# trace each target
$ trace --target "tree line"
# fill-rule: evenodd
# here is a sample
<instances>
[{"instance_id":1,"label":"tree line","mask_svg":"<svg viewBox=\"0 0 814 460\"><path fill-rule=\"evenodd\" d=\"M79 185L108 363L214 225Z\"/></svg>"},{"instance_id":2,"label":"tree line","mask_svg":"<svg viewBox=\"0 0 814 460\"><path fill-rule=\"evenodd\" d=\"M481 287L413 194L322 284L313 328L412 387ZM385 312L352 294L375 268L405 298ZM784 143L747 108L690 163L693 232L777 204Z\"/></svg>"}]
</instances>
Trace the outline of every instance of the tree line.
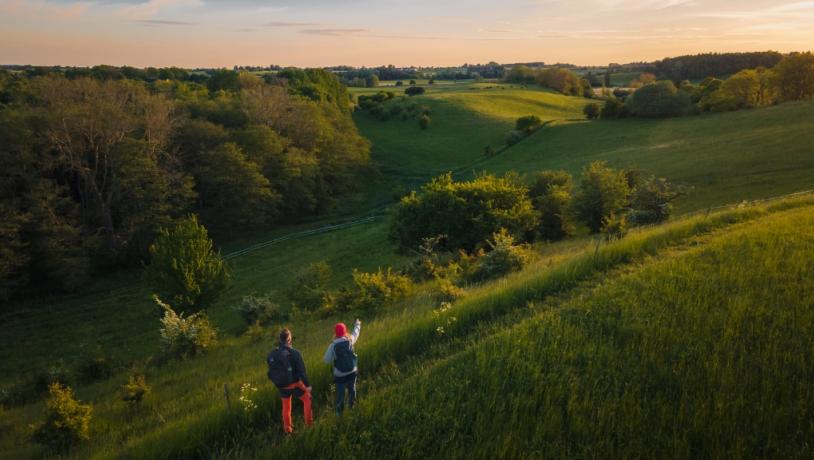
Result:
<instances>
[{"instance_id":1,"label":"tree line","mask_svg":"<svg viewBox=\"0 0 814 460\"><path fill-rule=\"evenodd\" d=\"M761 67L741 70L724 80L709 76L697 85L685 80L676 85L672 80L657 80L653 74L643 74L637 80L641 86L631 93L627 90L619 89L604 96L604 107L596 103L587 105L584 112L588 118L622 118L628 116L651 117L666 117L696 114L702 112L720 112L759 107L793 101L810 99L814 97L814 55L807 53L791 53L784 57L772 68Z\"/></svg>"},{"instance_id":2,"label":"tree line","mask_svg":"<svg viewBox=\"0 0 814 460\"><path fill-rule=\"evenodd\" d=\"M335 75L323 70L288 70L265 80L251 73L220 70L204 84L180 79L157 80L152 83L125 78L66 77L63 72L32 76L0 72L0 201L4 221L0 231L0 298L8 298L30 285L40 290L77 290L94 271L136 264L148 258L148 248L159 229L192 212L218 237L227 238L243 232L297 221L330 210L369 165L369 142L360 136L350 116L350 97Z\"/></svg>"},{"instance_id":3,"label":"tree line","mask_svg":"<svg viewBox=\"0 0 814 460\"><path fill-rule=\"evenodd\" d=\"M589 98L593 96L593 91L591 83L588 79L581 77L572 71L562 67L558 67L534 68L523 65L517 65L508 70L504 77L504 81L509 83L532 84L538 84L542 86L556 90L566 95L581 96Z\"/></svg>"},{"instance_id":4,"label":"tree line","mask_svg":"<svg viewBox=\"0 0 814 460\"><path fill-rule=\"evenodd\" d=\"M760 67L770 68L777 64L784 57L781 53L772 51L764 52L716 53L708 53L692 55L687 55L663 59L654 63L654 70L660 77L678 82L684 80L697 80L712 76L721 78L729 76L742 70Z\"/></svg>"}]
</instances>

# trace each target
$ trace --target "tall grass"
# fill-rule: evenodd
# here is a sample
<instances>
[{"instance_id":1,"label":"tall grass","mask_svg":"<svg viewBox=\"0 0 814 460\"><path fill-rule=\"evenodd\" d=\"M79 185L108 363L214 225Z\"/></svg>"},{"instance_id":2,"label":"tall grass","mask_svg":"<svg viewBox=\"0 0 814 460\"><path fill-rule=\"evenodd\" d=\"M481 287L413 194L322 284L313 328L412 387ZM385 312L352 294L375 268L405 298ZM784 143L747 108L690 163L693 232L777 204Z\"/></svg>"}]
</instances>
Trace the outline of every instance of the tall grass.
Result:
<instances>
[{"instance_id":1,"label":"tall grass","mask_svg":"<svg viewBox=\"0 0 814 460\"><path fill-rule=\"evenodd\" d=\"M409 318L382 322L377 333L368 333L358 348L364 372L368 375L425 353L429 344L460 339L474 332L482 324L532 302L574 288L581 281L624 264L642 259L672 245L679 244L687 239L741 222L745 222L777 211L811 204L814 200L811 195L764 205L734 209L706 216L699 216L634 233L624 240L580 252L553 266L537 266L501 281L475 290L449 310L439 314L426 308L408 313ZM238 444L258 430L276 430L276 417L267 415L249 420L235 420L224 406L220 406L196 417L192 416L181 423L164 427L132 442L122 454L129 458L192 458L211 455L221 449ZM318 362L323 349L319 347L306 355L306 364L312 371L311 379L317 395L324 402L330 392L331 378L329 369ZM264 392L260 410L265 414L279 414L279 401L272 392ZM438 326L444 326L444 334L439 337Z\"/></svg>"},{"instance_id":2,"label":"tall grass","mask_svg":"<svg viewBox=\"0 0 814 460\"><path fill-rule=\"evenodd\" d=\"M594 289L588 289L509 330L500 333L360 403L350 418L327 420L295 439L253 454L278 458L532 458L742 458L747 457L812 458L814 429L814 285L814 210L808 208L762 219L663 260L652 259L639 270L609 278Z\"/></svg>"}]
</instances>

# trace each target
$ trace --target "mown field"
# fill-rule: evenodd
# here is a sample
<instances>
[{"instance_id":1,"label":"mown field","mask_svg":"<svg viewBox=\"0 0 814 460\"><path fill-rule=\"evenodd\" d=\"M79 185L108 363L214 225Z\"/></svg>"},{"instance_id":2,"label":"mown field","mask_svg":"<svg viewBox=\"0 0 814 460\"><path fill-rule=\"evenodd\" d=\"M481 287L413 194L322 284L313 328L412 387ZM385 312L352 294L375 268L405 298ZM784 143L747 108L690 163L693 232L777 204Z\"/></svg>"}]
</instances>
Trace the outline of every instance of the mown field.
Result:
<instances>
[{"instance_id":1,"label":"mown field","mask_svg":"<svg viewBox=\"0 0 814 460\"><path fill-rule=\"evenodd\" d=\"M348 282L352 267L367 270L405 264L411 258L396 254L387 239L387 217L344 230L286 241L232 260L234 287L208 312L223 336L219 347L199 359L160 366L144 365L144 359L158 351L158 312L137 272L97 281L80 295L23 302L0 319L0 386L17 381L24 375L63 364L68 368L99 352L123 367L109 380L75 388L80 399L94 403L93 443L72 454L76 458L166 458L300 456L326 449L318 438L347 430L363 442L341 437L339 454L375 444L360 456L395 455L427 438L429 447L448 441L451 457L461 457L474 434L459 424L474 421L472 430L486 429L486 413L492 409L511 430L503 430L483 451L497 454L521 441L536 453L526 439L538 435L575 456L589 456L606 448L622 456L636 445L594 445L583 441L591 414L623 414L627 430L659 420L644 409L674 410L674 400L647 399L629 408L642 414L621 413L622 399L603 385L603 398L591 400L592 390L580 387L575 375L645 384L654 369L659 383L675 377L659 368L623 366L605 375L585 350L601 350L606 363L634 357L649 364L666 347L709 338L679 329L659 343L642 325L669 326L656 299L659 291L644 289L673 273L687 284L673 286L675 294L714 287L681 266L692 266L731 294L754 280L742 268L750 264L782 272L766 279L785 284L774 300L759 282L746 293L765 304L762 311L797 294L813 296L805 279L793 284L786 275L813 271L794 254L811 256L812 240L808 232L791 233L792 220L812 224L811 197L751 207L674 221L661 228L637 230L624 240L596 250L587 237L537 248L539 260L523 273L469 290L467 297L439 319L427 289L365 321L360 346L363 363L362 393L367 401L347 423L339 424L326 412L331 391L329 371L320 361L334 322L354 318L299 317L289 322L314 379L320 426L304 438L302 452L290 443L268 453L279 445L278 399L265 378L264 361L273 334L256 342L240 335L245 327L233 308L245 294L272 292L283 303L295 272L314 261L327 260L334 269L334 287ZM796 103L755 110L671 120L576 121L586 100L518 86L466 82L432 87L426 95L411 99L432 109L432 126L423 132L414 120L379 121L362 112L354 115L361 132L373 142L373 157L383 175L370 179L345 211L361 212L392 200L393 189L414 187L442 171L457 170L462 178L479 171L499 172L562 168L576 173L588 162L600 158L617 167L633 167L694 188L677 202L679 213L811 188L814 166L810 125L814 103ZM42 401L0 411L0 458L25 458L41 454L38 447L25 442L29 425L42 419ZM521 392L488 375L496 357L489 355L490 346L510 344L520 341L505 365L506 372L555 386L559 400L536 394L531 408ZM578 319L599 296L606 296L613 321L639 349L615 349L616 342L597 342ZM573 409L573 433L566 438L546 430L562 421L553 415L534 432L524 431L530 413L563 411L562 395L572 386L579 399ZM552 124L489 160L483 156L484 146L500 147L517 117L534 113ZM120 388L131 372L144 372L154 391L142 407L133 411L120 398ZM248 415L225 406L224 383L234 392L243 383L256 384L261 411ZM581 350L582 361L545 362L552 368L523 368L517 357L565 350ZM728 434L731 430L705 434L695 431L673 441L680 456ZM741 366L708 375L713 388L706 396L720 399L725 378L741 378ZM450 374L461 371L461 388L421 395ZM692 297L678 298L683 317L694 321L701 308ZM502 412L483 399L502 391L506 407L517 412ZM297 229L282 229L277 233L229 245L226 252ZM687 367L690 388L700 388L701 370ZM723 355L741 342L724 342L705 350ZM552 327L568 330L568 339L539 333ZM748 322L759 339L786 329L760 329ZM723 441L714 446L723 455L740 451ZM713 265L729 260L733 273L716 272ZM762 349L751 365L779 355ZM752 310L747 298L727 311ZM628 310L642 303L658 307L650 318L647 309ZM768 260L777 251L788 256L789 263ZM753 435L781 439L779 434L752 430ZM422 415L423 403L435 405L433 415ZM555 370L573 378L567 383L556 380ZM630 398L651 387L631 387ZM738 240L752 241L747 248L731 246ZM657 442L651 447L657 456L666 446ZM439 321L444 321L446 334L438 336ZM332 224L336 215L312 225ZM797 419L811 421L806 408ZM744 412L725 412L728 421ZM812 364L803 353L796 363ZM641 302L626 296L641 291ZM756 397L750 386L742 397ZM758 230L765 226L780 239ZM796 440L782 438L792 450ZM480 402L490 409L475 412ZM620 318L636 318L630 326ZM462 370L474 359L478 366ZM394 445L395 436L408 441ZM415 429L401 427L411 421Z\"/></svg>"}]
</instances>

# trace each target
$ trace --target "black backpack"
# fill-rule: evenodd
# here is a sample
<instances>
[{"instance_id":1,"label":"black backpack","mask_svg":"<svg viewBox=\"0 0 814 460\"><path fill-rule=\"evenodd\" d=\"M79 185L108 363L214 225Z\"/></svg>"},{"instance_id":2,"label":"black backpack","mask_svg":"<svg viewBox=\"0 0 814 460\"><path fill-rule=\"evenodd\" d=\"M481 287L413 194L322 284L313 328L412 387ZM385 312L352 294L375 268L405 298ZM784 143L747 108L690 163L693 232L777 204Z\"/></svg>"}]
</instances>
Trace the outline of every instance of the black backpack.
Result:
<instances>
[{"instance_id":1,"label":"black backpack","mask_svg":"<svg viewBox=\"0 0 814 460\"><path fill-rule=\"evenodd\" d=\"M293 372L290 357L290 351L286 348L281 347L271 352L267 357L268 369L267 377L279 388L283 388L294 383Z\"/></svg>"},{"instance_id":2,"label":"black backpack","mask_svg":"<svg viewBox=\"0 0 814 460\"><path fill-rule=\"evenodd\" d=\"M350 341L341 341L334 344L334 352L335 356L334 363L335 368L344 373L353 371L357 364L357 356L353 350Z\"/></svg>"}]
</instances>

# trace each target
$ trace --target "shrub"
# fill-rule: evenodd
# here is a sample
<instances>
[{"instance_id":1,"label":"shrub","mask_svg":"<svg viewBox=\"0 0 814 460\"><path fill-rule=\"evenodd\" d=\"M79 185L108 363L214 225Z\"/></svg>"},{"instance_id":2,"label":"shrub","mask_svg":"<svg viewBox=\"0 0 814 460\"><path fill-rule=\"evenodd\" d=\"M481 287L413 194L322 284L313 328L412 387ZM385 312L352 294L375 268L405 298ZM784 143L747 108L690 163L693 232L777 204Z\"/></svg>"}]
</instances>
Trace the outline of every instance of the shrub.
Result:
<instances>
[{"instance_id":1,"label":"shrub","mask_svg":"<svg viewBox=\"0 0 814 460\"><path fill-rule=\"evenodd\" d=\"M434 299L440 302L452 302L464 296L464 290L457 286L450 280L447 278L438 277L435 282L435 290Z\"/></svg>"},{"instance_id":2,"label":"shrub","mask_svg":"<svg viewBox=\"0 0 814 460\"><path fill-rule=\"evenodd\" d=\"M407 88L406 88L404 92L407 96L411 96L421 95L425 93L425 89L423 87L417 86L411 86Z\"/></svg>"},{"instance_id":3,"label":"shrub","mask_svg":"<svg viewBox=\"0 0 814 460\"><path fill-rule=\"evenodd\" d=\"M161 321L162 326L160 330L163 351L167 357L180 357L184 358L196 355L213 346L216 342L217 333L203 311L193 314L186 318L181 314L176 313L169 305L162 302L158 297L154 295L154 300L164 311L164 315Z\"/></svg>"},{"instance_id":4,"label":"shrub","mask_svg":"<svg viewBox=\"0 0 814 460\"><path fill-rule=\"evenodd\" d=\"M521 132L525 135L529 135L536 130L542 125L542 119L535 115L529 115L518 118L516 122L515 130Z\"/></svg>"},{"instance_id":5,"label":"shrub","mask_svg":"<svg viewBox=\"0 0 814 460\"><path fill-rule=\"evenodd\" d=\"M442 274L442 268L438 263L438 257L436 249L443 241L446 237L442 234L434 237L429 237L423 238L421 243L418 248L419 257L407 267L407 273L415 280L420 282L434 279Z\"/></svg>"},{"instance_id":6,"label":"shrub","mask_svg":"<svg viewBox=\"0 0 814 460\"><path fill-rule=\"evenodd\" d=\"M516 235L524 235L536 226L536 214L528 197L526 186L511 176L499 178L484 174L470 181L455 182L449 173L432 180L423 186L420 195L414 192L404 197L396 208L391 224L390 238L404 250L418 247L425 238L446 235L443 245L445 249L460 249L473 250L501 227Z\"/></svg>"},{"instance_id":7,"label":"shrub","mask_svg":"<svg viewBox=\"0 0 814 460\"><path fill-rule=\"evenodd\" d=\"M671 117L690 114L693 108L690 96L686 92L678 91L674 84L670 81L660 81L653 84L649 84L638 89L628 98L627 105L633 115L641 117Z\"/></svg>"},{"instance_id":8,"label":"shrub","mask_svg":"<svg viewBox=\"0 0 814 460\"><path fill-rule=\"evenodd\" d=\"M516 144L522 140L526 136L522 131L512 130L507 134L506 141L506 145L511 146Z\"/></svg>"},{"instance_id":9,"label":"shrub","mask_svg":"<svg viewBox=\"0 0 814 460\"><path fill-rule=\"evenodd\" d=\"M196 216L191 215L181 221L171 230L161 229L158 237L150 249L152 260L145 273L146 278L159 294L182 311L187 313L200 310L214 302L228 286L230 279L230 272L228 266L219 253L213 249L213 243L204 227L198 224Z\"/></svg>"},{"instance_id":10,"label":"shrub","mask_svg":"<svg viewBox=\"0 0 814 460\"><path fill-rule=\"evenodd\" d=\"M122 386L122 400L131 405L139 405L143 400L151 391L151 387L146 382L146 377L142 374L129 375L128 382Z\"/></svg>"},{"instance_id":11,"label":"shrub","mask_svg":"<svg viewBox=\"0 0 814 460\"><path fill-rule=\"evenodd\" d=\"M679 197L680 193L664 178L660 178L650 177L637 186L632 194L631 203L632 212L630 214L630 221L637 224L648 224L662 222L667 219L672 212L672 201Z\"/></svg>"},{"instance_id":12,"label":"shrub","mask_svg":"<svg viewBox=\"0 0 814 460\"><path fill-rule=\"evenodd\" d=\"M602 119L619 118L624 118L628 116L628 109L626 105L622 103L619 99L612 98L607 100L601 110L599 115Z\"/></svg>"},{"instance_id":13,"label":"shrub","mask_svg":"<svg viewBox=\"0 0 814 460\"><path fill-rule=\"evenodd\" d=\"M241 305L236 309L246 324L251 325L258 323L262 325L267 325L275 321L283 321L288 319L289 313L288 309L281 308L277 303L273 301L270 294L263 296L248 295L243 297Z\"/></svg>"},{"instance_id":14,"label":"shrub","mask_svg":"<svg viewBox=\"0 0 814 460\"><path fill-rule=\"evenodd\" d=\"M591 103L586 105L583 109L583 113L587 119L595 119L599 117L600 111L600 106L596 103Z\"/></svg>"},{"instance_id":15,"label":"shrub","mask_svg":"<svg viewBox=\"0 0 814 460\"><path fill-rule=\"evenodd\" d=\"M431 117L425 114L420 117L419 122L419 126L420 126L422 130L426 130L429 126L431 122Z\"/></svg>"},{"instance_id":16,"label":"shrub","mask_svg":"<svg viewBox=\"0 0 814 460\"><path fill-rule=\"evenodd\" d=\"M575 229L571 215L573 181L570 174L565 171L540 171L534 177L529 188L529 195L540 217L539 224L537 230L539 236L546 240L552 241L559 240L572 234Z\"/></svg>"},{"instance_id":17,"label":"shrub","mask_svg":"<svg viewBox=\"0 0 814 460\"><path fill-rule=\"evenodd\" d=\"M514 239L506 229L501 229L493 235L492 238L488 243L490 250L480 258L479 264L472 277L472 281L481 281L499 277L522 269L529 259L528 253L526 249L520 246L515 245Z\"/></svg>"},{"instance_id":18,"label":"shrub","mask_svg":"<svg viewBox=\"0 0 814 460\"><path fill-rule=\"evenodd\" d=\"M332 270L326 261L321 261L309 265L296 274L294 281L288 293L289 298L295 307L310 311L316 310L323 306L325 297L328 292L328 287L332 277Z\"/></svg>"},{"instance_id":19,"label":"shrub","mask_svg":"<svg viewBox=\"0 0 814 460\"><path fill-rule=\"evenodd\" d=\"M621 239L627 234L628 228L627 221L624 215L612 216L606 217L603 221L602 235L608 242Z\"/></svg>"},{"instance_id":20,"label":"shrub","mask_svg":"<svg viewBox=\"0 0 814 460\"><path fill-rule=\"evenodd\" d=\"M396 87L400 87L404 85L403 81L397 81L395 84Z\"/></svg>"},{"instance_id":21,"label":"shrub","mask_svg":"<svg viewBox=\"0 0 814 460\"><path fill-rule=\"evenodd\" d=\"M393 302L406 296L412 288L412 283L407 276L395 273L389 268L385 271L379 270L374 273L366 273L353 269L353 286L340 290L336 302L336 306L343 310L362 309L372 310Z\"/></svg>"},{"instance_id":22,"label":"shrub","mask_svg":"<svg viewBox=\"0 0 814 460\"><path fill-rule=\"evenodd\" d=\"M593 233L598 233L602 228L605 220L615 215L619 215L628 203L629 188L627 177L623 171L615 170L607 166L604 162L596 161L584 168L578 191L575 198L575 209L578 215L585 223Z\"/></svg>"},{"instance_id":23,"label":"shrub","mask_svg":"<svg viewBox=\"0 0 814 460\"><path fill-rule=\"evenodd\" d=\"M496 151L492 146L486 146L484 149L484 155L487 157L491 157L495 156L497 152Z\"/></svg>"},{"instance_id":24,"label":"shrub","mask_svg":"<svg viewBox=\"0 0 814 460\"><path fill-rule=\"evenodd\" d=\"M81 442L89 440L90 436L89 426L92 413L91 406L82 404L74 398L73 391L68 387L55 382L49 388L50 397L46 404L46 421L37 428L33 435L33 439L37 442L56 452L64 452Z\"/></svg>"}]
</instances>

